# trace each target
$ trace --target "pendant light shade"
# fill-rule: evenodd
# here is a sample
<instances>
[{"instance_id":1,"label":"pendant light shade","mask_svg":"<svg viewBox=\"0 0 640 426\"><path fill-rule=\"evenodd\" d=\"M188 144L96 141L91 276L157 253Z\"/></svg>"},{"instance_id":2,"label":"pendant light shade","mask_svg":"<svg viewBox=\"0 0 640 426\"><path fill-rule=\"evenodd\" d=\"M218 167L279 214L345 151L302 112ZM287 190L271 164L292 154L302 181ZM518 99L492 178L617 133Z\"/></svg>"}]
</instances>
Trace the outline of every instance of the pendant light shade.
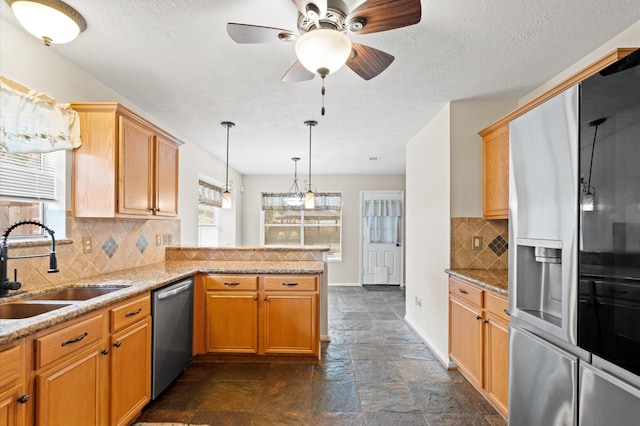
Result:
<instances>
[{"instance_id":1,"label":"pendant light shade","mask_svg":"<svg viewBox=\"0 0 640 426\"><path fill-rule=\"evenodd\" d=\"M303 34L296 42L295 49L297 57L304 67L313 73L327 74L335 72L345 64L351 53L352 45L348 37L343 33L339 31L331 29L316 29Z\"/></svg>"},{"instance_id":2,"label":"pendant light shade","mask_svg":"<svg viewBox=\"0 0 640 426\"><path fill-rule=\"evenodd\" d=\"M306 209L311 209L315 208L315 195L311 181L311 174L312 144L312 127L316 126L318 122L310 120L303 123L309 127L309 171L307 189L305 193L305 199L304 203Z\"/></svg>"},{"instance_id":3,"label":"pendant light shade","mask_svg":"<svg viewBox=\"0 0 640 426\"><path fill-rule=\"evenodd\" d=\"M87 26L86 22L82 15L69 5L59 0L6 0L19 23L30 33L41 40L48 46L53 43L56 44L62 44L67 43L75 39L82 31L86 30Z\"/></svg>"},{"instance_id":4,"label":"pendant light shade","mask_svg":"<svg viewBox=\"0 0 640 426\"><path fill-rule=\"evenodd\" d=\"M220 124L227 129L226 142L226 166L225 189L222 195L222 209L230 209L232 206L232 202L231 189L228 176L229 174L229 129L235 126L235 123L228 121L224 121Z\"/></svg>"},{"instance_id":5,"label":"pendant light shade","mask_svg":"<svg viewBox=\"0 0 640 426\"><path fill-rule=\"evenodd\" d=\"M294 177L293 182L288 192L282 194L282 198L284 203L290 206L297 207L302 206L305 202L305 198L304 194L300 190L297 181L298 181L297 174L297 162L301 159L298 157L292 157L291 160L294 161Z\"/></svg>"}]
</instances>

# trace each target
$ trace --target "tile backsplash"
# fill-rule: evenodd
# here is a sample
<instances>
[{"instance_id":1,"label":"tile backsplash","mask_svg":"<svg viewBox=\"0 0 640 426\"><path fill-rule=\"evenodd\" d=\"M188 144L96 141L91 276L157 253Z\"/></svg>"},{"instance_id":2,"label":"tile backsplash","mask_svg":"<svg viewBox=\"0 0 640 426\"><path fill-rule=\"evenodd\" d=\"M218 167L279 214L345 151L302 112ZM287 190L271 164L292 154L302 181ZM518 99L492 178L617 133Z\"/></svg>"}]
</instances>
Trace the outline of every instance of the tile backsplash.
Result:
<instances>
[{"instance_id":1,"label":"tile backsplash","mask_svg":"<svg viewBox=\"0 0 640 426\"><path fill-rule=\"evenodd\" d=\"M13 269L17 269L19 282L23 284L21 290L32 290L54 286L73 280L162 261L165 259L165 241L170 240L176 242L180 242L180 219L161 219L155 220L96 218L73 218L68 211L66 221L66 240L71 240L71 244L64 242L56 245L59 273L47 274L48 258L9 259L9 277L13 280ZM10 244L9 257L49 253L49 245L33 247L29 246L25 247ZM91 252L86 252L85 241L90 238Z\"/></svg>"},{"instance_id":2,"label":"tile backsplash","mask_svg":"<svg viewBox=\"0 0 640 426\"><path fill-rule=\"evenodd\" d=\"M508 220L494 220L488 221L482 218L472 217L451 217L451 251L450 268L455 269L508 269ZM478 247L474 247L474 237L479 237L480 243Z\"/></svg>"}]
</instances>

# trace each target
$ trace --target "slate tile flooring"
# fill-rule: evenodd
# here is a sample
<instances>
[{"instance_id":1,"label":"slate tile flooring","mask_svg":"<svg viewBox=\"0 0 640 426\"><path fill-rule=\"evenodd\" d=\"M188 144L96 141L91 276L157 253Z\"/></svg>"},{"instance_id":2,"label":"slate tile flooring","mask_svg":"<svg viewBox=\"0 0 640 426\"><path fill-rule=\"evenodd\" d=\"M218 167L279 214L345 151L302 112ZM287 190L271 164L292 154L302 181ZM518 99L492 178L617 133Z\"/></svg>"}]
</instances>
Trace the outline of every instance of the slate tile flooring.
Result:
<instances>
[{"instance_id":1,"label":"slate tile flooring","mask_svg":"<svg viewBox=\"0 0 640 426\"><path fill-rule=\"evenodd\" d=\"M219 425L507 425L502 418L458 372L446 370L404 321L404 291L369 291L359 287L340 287L330 286L328 296L329 331L332 343L323 344L322 362L314 364L264 362L258 363L228 363L212 362L203 357L196 357L186 371L155 401L146 407L137 422L176 422Z\"/></svg>"}]
</instances>

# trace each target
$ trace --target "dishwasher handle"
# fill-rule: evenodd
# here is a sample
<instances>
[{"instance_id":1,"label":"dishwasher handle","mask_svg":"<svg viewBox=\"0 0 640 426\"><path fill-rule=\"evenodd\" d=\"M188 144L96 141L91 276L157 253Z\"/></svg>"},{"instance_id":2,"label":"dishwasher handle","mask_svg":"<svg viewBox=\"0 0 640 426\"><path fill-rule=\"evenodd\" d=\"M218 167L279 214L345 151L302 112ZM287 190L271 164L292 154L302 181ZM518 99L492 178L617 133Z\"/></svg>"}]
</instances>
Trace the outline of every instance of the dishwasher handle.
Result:
<instances>
[{"instance_id":1,"label":"dishwasher handle","mask_svg":"<svg viewBox=\"0 0 640 426\"><path fill-rule=\"evenodd\" d=\"M189 282L179 287L177 287L160 292L156 295L158 300L162 300L176 295L185 291L188 291L191 287L193 282Z\"/></svg>"}]
</instances>

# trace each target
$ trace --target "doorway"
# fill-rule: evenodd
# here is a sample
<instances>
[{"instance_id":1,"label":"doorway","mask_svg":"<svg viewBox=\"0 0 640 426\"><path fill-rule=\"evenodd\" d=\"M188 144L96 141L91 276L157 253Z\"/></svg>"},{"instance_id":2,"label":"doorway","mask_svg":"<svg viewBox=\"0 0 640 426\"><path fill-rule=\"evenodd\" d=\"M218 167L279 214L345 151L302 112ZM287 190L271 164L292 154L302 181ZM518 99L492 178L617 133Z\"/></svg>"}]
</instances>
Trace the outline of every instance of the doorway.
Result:
<instances>
[{"instance_id":1,"label":"doorway","mask_svg":"<svg viewBox=\"0 0 640 426\"><path fill-rule=\"evenodd\" d=\"M403 191L360 191L360 285L404 285L403 278L403 240L404 236L403 213L404 195Z\"/></svg>"}]
</instances>

